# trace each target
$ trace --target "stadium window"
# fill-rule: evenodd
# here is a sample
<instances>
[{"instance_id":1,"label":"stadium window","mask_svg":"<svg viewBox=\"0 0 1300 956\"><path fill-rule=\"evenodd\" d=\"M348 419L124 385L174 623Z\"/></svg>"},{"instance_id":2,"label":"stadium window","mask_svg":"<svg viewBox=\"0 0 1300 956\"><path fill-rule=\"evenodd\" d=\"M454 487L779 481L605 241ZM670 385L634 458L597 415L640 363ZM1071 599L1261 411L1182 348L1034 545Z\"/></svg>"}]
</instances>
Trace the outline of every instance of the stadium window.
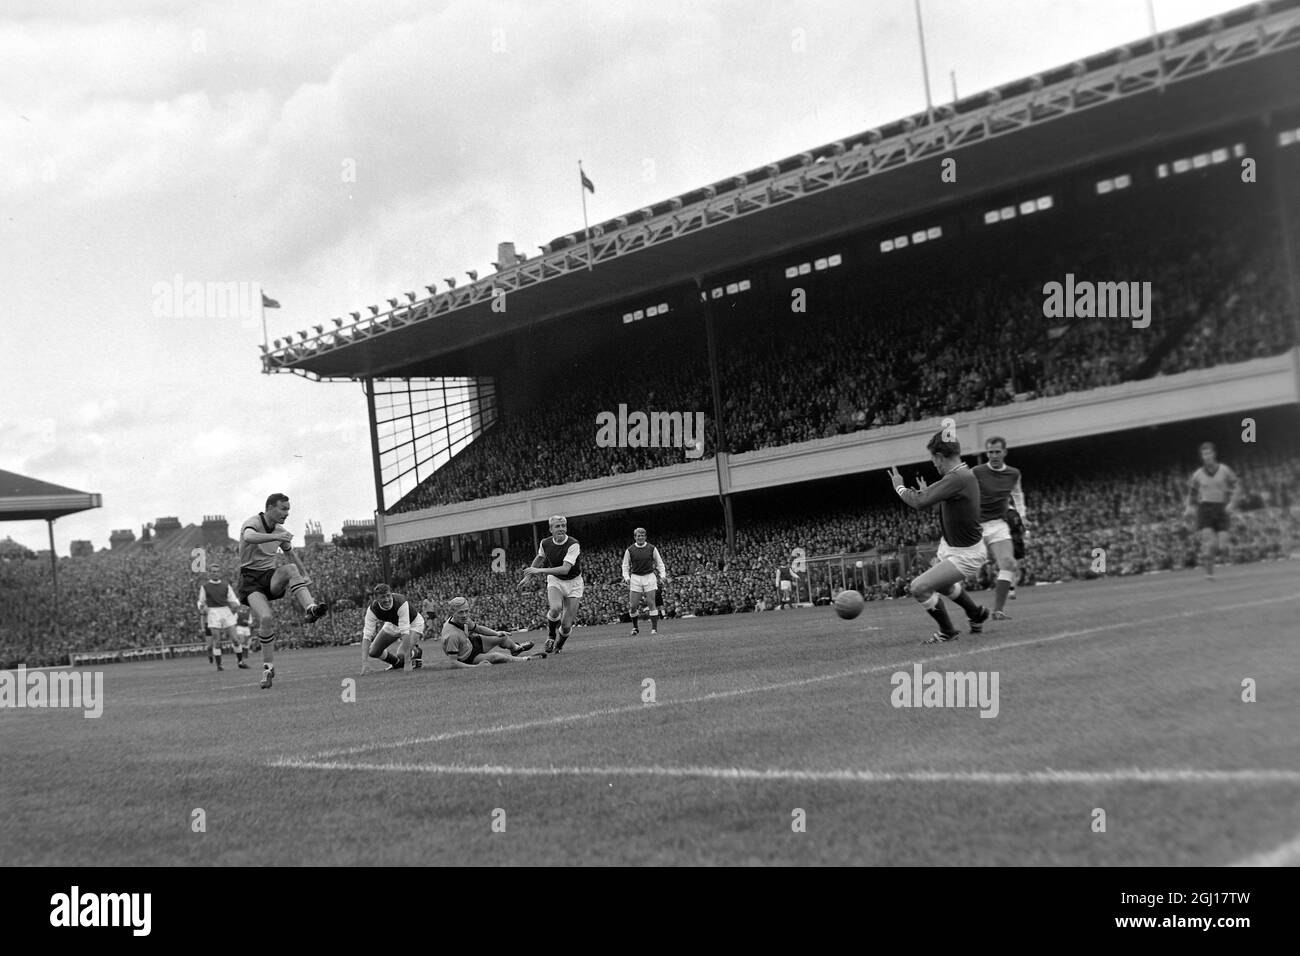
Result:
<instances>
[{"instance_id":1,"label":"stadium window","mask_svg":"<svg viewBox=\"0 0 1300 956\"><path fill-rule=\"evenodd\" d=\"M1294 144L1300 140L1300 128L1296 129L1286 130L1279 133L1278 140L1280 147L1286 147ZM1233 150L1240 149L1244 152L1244 147L1238 144ZM1237 153L1238 157L1243 153Z\"/></svg>"},{"instance_id":2,"label":"stadium window","mask_svg":"<svg viewBox=\"0 0 1300 956\"><path fill-rule=\"evenodd\" d=\"M1053 204L1053 197L1050 195L1039 196L1035 201L1036 211L1043 211L1052 208Z\"/></svg>"},{"instance_id":3,"label":"stadium window","mask_svg":"<svg viewBox=\"0 0 1300 956\"><path fill-rule=\"evenodd\" d=\"M831 267L836 267L842 264L842 254L834 254L828 258L828 265Z\"/></svg>"},{"instance_id":4,"label":"stadium window","mask_svg":"<svg viewBox=\"0 0 1300 956\"><path fill-rule=\"evenodd\" d=\"M942 226L933 226L928 229L926 234L928 239L936 239L942 236Z\"/></svg>"},{"instance_id":5,"label":"stadium window","mask_svg":"<svg viewBox=\"0 0 1300 956\"><path fill-rule=\"evenodd\" d=\"M1115 178L1114 183L1117 190L1131 187L1132 180L1130 174L1122 174Z\"/></svg>"},{"instance_id":6,"label":"stadium window","mask_svg":"<svg viewBox=\"0 0 1300 956\"><path fill-rule=\"evenodd\" d=\"M811 265L809 262L805 262L799 265L799 275L808 275L811 271Z\"/></svg>"},{"instance_id":7,"label":"stadium window","mask_svg":"<svg viewBox=\"0 0 1300 956\"><path fill-rule=\"evenodd\" d=\"M723 289L720 287L715 287L712 291L712 298L716 299L721 297L723 294Z\"/></svg>"},{"instance_id":8,"label":"stadium window","mask_svg":"<svg viewBox=\"0 0 1300 956\"><path fill-rule=\"evenodd\" d=\"M630 324L633 320L631 313L625 313L623 316L623 324Z\"/></svg>"},{"instance_id":9,"label":"stadium window","mask_svg":"<svg viewBox=\"0 0 1300 956\"><path fill-rule=\"evenodd\" d=\"M1236 143L1233 148L1233 155L1239 158L1246 155L1246 146L1242 143Z\"/></svg>"},{"instance_id":10,"label":"stadium window","mask_svg":"<svg viewBox=\"0 0 1300 956\"><path fill-rule=\"evenodd\" d=\"M751 288L751 284L750 280L746 279L739 282L739 291L747 291ZM661 311L667 311L667 305L661 306Z\"/></svg>"},{"instance_id":11,"label":"stadium window","mask_svg":"<svg viewBox=\"0 0 1300 956\"><path fill-rule=\"evenodd\" d=\"M1203 168L1209 165L1210 159L1209 154L1203 153L1196 155L1193 159L1193 167L1197 169Z\"/></svg>"},{"instance_id":12,"label":"stadium window","mask_svg":"<svg viewBox=\"0 0 1300 956\"><path fill-rule=\"evenodd\" d=\"M997 210L989 210L984 215L984 224L993 224L999 221L999 214Z\"/></svg>"},{"instance_id":13,"label":"stadium window","mask_svg":"<svg viewBox=\"0 0 1300 956\"><path fill-rule=\"evenodd\" d=\"M636 320L641 320L644 316L644 310L639 309L634 312L634 316Z\"/></svg>"},{"instance_id":14,"label":"stadium window","mask_svg":"<svg viewBox=\"0 0 1300 956\"><path fill-rule=\"evenodd\" d=\"M1191 168L1191 161L1185 158L1177 160L1173 163L1173 172L1176 174L1181 174L1187 171Z\"/></svg>"},{"instance_id":15,"label":"stadium window","mask_svg":"<svg viewBox=\"0 0 1300 956\"><path fill-rule=\"evenodd\" d=\"M647 308L646 313L647 317L653 317L658 314L658 310L657 306L652 306Z\"/></svg>"},{"instance_id":16,"label":"stadium window","mask_svg":"<svg viewBox=\"0 0 1300 956\"><path fill-rule=\"evenodd\" d=\"M891 238L880 242L880 251L883 253L887 253L894 250L894 242Z\"/></svg>"},{"instance_id":17,"label":"stadium window","mask_svg":"<svg viewBox=\"0 0 1300 956\"><path fill-rule=\"evenodd\" d=\"M793 279L798 277L798 267L796 266L786 267L785 274L786 279Z\"/></svg>"},{"instance_id":18,"label":"stadium window","mask_svg":"<svg viewBox=\"0 0 1300 956\"><path fill-rule=\"evenodd\" d=\"M919 244L925 242L927 238L925 230L919 230L911 233L911 242L914 244Z\"/></svg>"},{"instance_id":19,"label":"stadium window","mask_svg":"<svg viewBox=\"0 0 1300 956\"><path fill-rule=\"evenodd\" d=\"M659 308L659 313L664 314L669 311L669 307L667 303L660 303ZM747 287L747 281L746 283L742 283L742 285Z\"/></svg>"},{"instance_id":20,"label":"stadium window","mask_svg":"<svg viewBox=\"0 0 1300 956\"><path fill-rule=\"evenodd\" d=\"M814 260L814 271L824 271L827 267L825 257Z\"/></svg>"},{"instance_id":21,"label":"stadium window","mask_svg":"<svg viewBox=\"0 0 1300 956\"><path fill-rule=\"evenodd\" d=\"M1211 162L1215 164L1226 162L1230 153L1227 148L1219 148L1212 151L1211 156Z\"/></svg>"},{"instance_id":22,"label":"stadium window","mask_svg":"<svg viewBox=\"0 0 1300 956\"><path fill-rule=\"evenodd\" d=\"M905 248L909 243L908 237L905 235L900 235L894 239L896 249Z\"/></svg>"},{"instance_id":23,"label":"stadium window","mask_svg":"<svg viewBox=\"0 0 1300 956\"><path fill-rule=\"evenodd\" d=\"M1169 169L1168 164L1162 163L1157 166L1156 174L1158 178L1166 178L1169 174Z\"/></svg>"},{"instance_id":24,"label":"stadium window","mask_svg":"<svg viewBox=\"0 0 1300 956\"><path fill-rule=\"evenodd\" d=\"M1095 187L1096 194L1104 195L1112 191L1114 187L1114 182L1109 179L1104 179L1096 182Z\"/></svg>"},{"instance_id":25,"label":"stadium window","mask_svg":"<svg viewBox=\"0 0 1300 956\"><path fill-rule=\"evenodd\" d=\"M1000 218L1005 221L1015 217L1016 215L1016 208L1013 206L1005 206L1000 211Z\"/></svg>"},{"instance_id":26,"label":"stadium window","mask_svg":"<svg viewBox=\"0 0 1300 956\"><path fill-rule=\"evenodd\" d=\"M1034 213L1036 210L1035 204L1033 200L1027 200L1019 203L1019 211L1021 215L1028 215Z\"/></svg>"}]
</instances>

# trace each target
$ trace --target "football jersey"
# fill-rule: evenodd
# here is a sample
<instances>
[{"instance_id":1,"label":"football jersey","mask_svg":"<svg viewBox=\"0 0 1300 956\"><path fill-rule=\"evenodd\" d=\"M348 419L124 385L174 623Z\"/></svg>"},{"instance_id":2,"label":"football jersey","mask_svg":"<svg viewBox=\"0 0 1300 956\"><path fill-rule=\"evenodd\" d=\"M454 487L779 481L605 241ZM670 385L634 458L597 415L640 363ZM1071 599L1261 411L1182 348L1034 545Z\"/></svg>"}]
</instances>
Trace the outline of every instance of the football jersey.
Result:
<instances>
[{"instance_id":1,"label":"football jersey","mask_svg":"<svg viewBox=\"0 0 1300 956\"><path fill-rule=\"evenodd\" d=\"M1237 485L1237 475L1227 466L1220 462L1212 474L1203 466L1196 470L1191 477L1190 486L1198 491L1200 501L1204 503L1225 503Z\"/></svg>"},{"instance_id":2,"label":"football jersey","mask_svg":"<svg viewBox=\"0 0 1300 956\"><path fill-rule=\"evenodd\" d=\"M940 504L940 521L944 541L951 547L972 547L982 542L983 534L979 521L980 503L979 483L969 467L964 462L922 491L907 489L903 499L919 508L928 507L936 503Z\"/></svg>"},{"instance_id":3,"label":"football jersey","mask_svg":"<svg viewBox=\"0 0 1300 956\"><path fill-rule=\"evenodd\" d=\"M1005 520L1012 500L1012 494L1018 490L1021 479L1021 474L1018 469L1008 465L999 470L995 470L987 463L982 463L971 469L978 482L980 499L979 521L984 522L1001 519Z\"/></svg>"},{"instance_id":4,"label":"football jersey","mask_svg":"<svg viewBox=\"0 0 1300 956\"><path fill-rule=\"evenodd\" d=\"M378 621L389 624L398 625L400 613L403 607L408 605L408 599L400 593L392 593L393 603L389 610L384 610L379 604L378 599L372 602L368 610ZM408 621L413 621L417 613L413 608L408 608Z\"/></svg>"},{"instance_id":5,"label":"football jersey","mask_svg":"<svg viewBox=\"0 0 1300 956\"><path fill-rule=\"evenodd\" d=\"M578 541L571 536L567 536L562 543L555 543L553 536L548 536L540 543L538 557L543 559L542 567L560 567L566 562L571 563L571 570L566 574L559 574L553 575L560 580L571 580L581 575L580 560L580 549Z\"/></svg>"},{"instance_id":6,"label":"football jersey","mask_svg":"<svg viewBox=\"0 0 1300 956\"><path fill-rule=\"evenodd\" d=\"M647 575L663 569L664 565L655 547L648 542L643 546L638 546L634 543L626 549L624 559L624 567L630 574Z\"/></svg>"},{"instance_id":7,"label":"football jersey","mask_svg":"<svg viewBox=\"0 0 1300 956\"><path fill-rule=\"evenodd\" d=\"M240 570L257 571L274 570L277 566L276 557L282 546L280 541L253 543L244 540L244 530L251 530L257 533L269 534L277 529L266 520L264 512L245 520L241 527L239 540L240 554Z\"/></svg>"},{"instance_id":8,"label":"football jersey","mask_svg":"<svg viewBox=\"0 0 1300 956\"><path fill-rule=\"evenodd\" d=\"M208 579L202 583L201 592L208 607L225 607L234 597L232 590L228 582L223 579L214 582Z\"/></svg>"}]
</instances>

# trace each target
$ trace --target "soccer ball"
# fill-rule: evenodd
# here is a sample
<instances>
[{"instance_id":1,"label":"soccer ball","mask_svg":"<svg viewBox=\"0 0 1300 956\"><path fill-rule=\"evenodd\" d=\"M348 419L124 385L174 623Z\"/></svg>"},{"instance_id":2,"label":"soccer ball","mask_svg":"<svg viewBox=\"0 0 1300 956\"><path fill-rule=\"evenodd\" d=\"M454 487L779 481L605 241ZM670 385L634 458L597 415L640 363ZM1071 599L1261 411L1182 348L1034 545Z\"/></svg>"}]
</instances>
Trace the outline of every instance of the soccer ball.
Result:
<instances>
[{"instance_id":1,"label":"soccer ball","mask_svg":"<svg viewBox=\"0 0 1300 956\"><path fill-rule=\"evenodd\" d=\"M864 599L858 591L852 589L843 591L835 598L834 605L837 614L844 619L852 619L857 617L862 611L865 605Z\"/></svg>"}]
</instances>

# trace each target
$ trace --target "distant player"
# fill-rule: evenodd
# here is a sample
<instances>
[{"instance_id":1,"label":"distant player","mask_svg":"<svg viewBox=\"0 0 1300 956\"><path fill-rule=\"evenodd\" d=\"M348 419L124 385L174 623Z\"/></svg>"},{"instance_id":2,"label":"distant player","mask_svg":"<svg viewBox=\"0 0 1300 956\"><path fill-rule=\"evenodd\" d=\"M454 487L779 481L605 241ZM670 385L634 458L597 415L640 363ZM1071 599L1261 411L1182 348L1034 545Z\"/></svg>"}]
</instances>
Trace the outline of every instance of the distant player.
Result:
<instances>
[{"instance_id":1,"label":"distant player","mask_svg":"<svg viewBox=\"0 0 1300 956\"><path fill-rule=\"evenodd\" d=\"M658 549L648 543L646 529L638 527L634 531L634 543L625 550L622 565L623 580L629 585L628 612L632 624L631 637L639 634L639 616L642 599L646 600L652 635L657 633L657 625L660 615L659 609L655 602L661 581L667 581L668 577L665 565Z\"/></svg>"},{"instance_id":2,"label":"distant player","mask_svg":"<svg viewBox=\"0 0 1300 956\"><path fill-rule=\"evenodd\" d=\"M247 605L241 605L236 612L235 640L234 644L239 668L247 670L248 664L243 660L246 649L251 648L251 630L250 626L251 612Z\"/></svg>"},{"instance_id":3,"label":"distant player","mask_svg":"<svg viewBox=\"0 0 1300 956\"><path fill-rule=\"evenodd\" d=\"M275 624L270 602L284 596L286 591L296 599L302 609L304 623L313 623L326 613L326 604L314 601L307 581L295 557L291 563L277 565L281 551L292 557L292 534L282 526L290 513L289 496L276 492L267 498L265 511L246 520L240 528L240 566L241 576L238 592L239 599L250 607L257 620L258 637L263 653L263 676L260 686L264 689L270 688L275 675L274 656Z\"/></svg>"},{"instance_id":4,"label":"distant player","mask_svg":"<svg viewBox=\"0 0 1300 956\"><path fill-rule=\"evenodd\" d=\"M235 612L240 606L232 587L223 574L219 565L214 563L208 566L207 577L200 586L198 592L198 610L207 616L205 622L208 635L210 659L215 661L217 671L222 670L223 640L230 640L236 644L239 663L243 668L242 652L235 638L236 617Z\"/></svg>"},{"instance_id":5,"label":"distant player","mask_svg":"<svg viewBox=\"0 0 1300 956\"><path fill-rule=\"evenodd\" d=\"M456 667L470 667L489 664L514 662L545 658L547 653L529 656L521 656L534 647L533 642L516 643L506 632L498 631L473 621L470 616L470 603L465 597L455 597L448 604L450 615L443 624L441 639L444 653L451 658Z\"/></svg>"},{"instance_id":6,"label":"distant player","mask_svg":"<svg viewBox=\"0 0 1300 956\"><path fill-rule=\"evenodd\" d=\"M1012 521L1018 521L1023 532L1025 504L1020 470L1005 463L1006 441L1000 437L991 437L986 441L985 451L988 461L971 469L978 482L980 498L980 521L984 544L998 566L995 588L995 603L992 616L995 620L1009 619L1003 608L1016 579L1019 567L1016 558Z\"/></svg>"},{"instance_id":7,"label":"distant player","mask_svg":"<svg viewBox=\"0 0 1300 956\"><path fill-rule=\"evenodd\" d=\"M549 635L545 647L547 654L560 651L571 633L584 589L580 563L581 550L577 540L567 535L567 518L556 514L549 519L550 536L542 540L537 556L526 572L521 585L534 575L547 575L548 610L547 617Z\"/></svg>"},{"instance_id":8,"label":"distant player","mask_svg":"<svg viewBox=\"0 0 1300 956\"><path fill-rule=\"evenodd\" d=\"M780 601L779 609L783 610L792 605L794 589L799 579L798 573L789 565L782 565L777 568L775 582L778 589Z\"/></svg>"},{"instance_id":9,"label":"distant player","mask_svg":"<svg viewBox=\"0 0 1300 956\"><path fill-rule=\"evenodd\" d=\"M1218 462L1216 448L1212 442L1204 442L1200 447L1202 466L1192 474L1189 484L1186 511L1187 517L1195 516L1201 544L1200 560L1206 571L1206 580L1213 580L1216 551L1227 551L1229 543L1229 519L1228 508L1236 504L1239 492L1239 479L1229 467Z\"/></svg>"},{"instance_id":10,"label":"distant player","mask_svg":"<svg viewBox=\"0 0 1300 956\"><path fill-rule=\"evenodd\" d=\"M372 589L373 602L366 609L361 642L362 658L362 674L366 673L370 659L387 663L389 670L404 669L409 661L412 670L422 667L422 650L419 642L423 637L426 626L425 617L411 605L405 595L393 592L389 586L381 583ZM399 652L394 656L387 648L400 639Z\"/></svg>"},{"instance_id":11,"label":"distant player","mask_svg":"<svg viewBox=\"0 0 1300 956\"><path fill-rule=\"evenodd\" d=\"M960 457L960 446L956 439L946 440L941 430L935 433L926 445L933 465L942 477L935 485L929 486L918 476L919 491L906 488L896 467L888 471L892 486L906 504L919 510L939 503L942 536L935 564L910 582L910 593L941 627L924 644L945 643L959 636L939 595L946 595L966 612L972 634L978 634L990 616L988 609L975 603L963 588L963 581L978 574L987 557L979 520L980 498L978 481Z\"/></svg>"}]
</instances>

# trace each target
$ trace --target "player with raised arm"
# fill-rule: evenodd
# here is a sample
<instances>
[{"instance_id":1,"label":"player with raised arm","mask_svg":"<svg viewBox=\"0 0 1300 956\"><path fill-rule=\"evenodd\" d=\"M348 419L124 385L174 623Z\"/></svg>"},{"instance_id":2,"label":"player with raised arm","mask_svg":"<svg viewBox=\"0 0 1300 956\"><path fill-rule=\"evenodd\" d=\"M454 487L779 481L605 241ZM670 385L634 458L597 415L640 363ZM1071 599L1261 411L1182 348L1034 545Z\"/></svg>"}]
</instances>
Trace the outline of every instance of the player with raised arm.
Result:
<instances>
[{"instance_id":1,"label":"player with raised arm","mask_svg":"<svg viewBox=\"0 0 1300 956\"><path fill-rule=\"evenodd\" d=\"M470 619L470 602L465 597L455 597L447 604L450 615L444 623L441 635L443 650L457 668L532 660L545 658L548 654L524 655L535 646L532 642L516 643L506 632L498 631Z\"/></svg>"},{"instance_id":2,"label":"player with raised arm","mask_svg":"<svg viewBox=\"0 0 1300 956\"><path fill-rule=\"evenodd\" d=\"M1217 450L1212 442L1204 442L1200 447L1202 465L1191 475L1186 503L1186 517L1195 517L1201 545L1200 558L1206 572L1206 580L1213 581L1216 553L1221 550L1226 553L1229 543L1229 509L1236 506L1240 490L1239 479L1230 467L1217 461Z\"/></svg>"},{"instance_id":3,"label":"player with raised arm","mask_svg":"<svg viewBox=\"0 0 1300 956\"><path fill-rule=\"evenodd\" d=\"M584 589L580 563L581 550L577 539L567 536L567 518L555 514L548 521L550 536L542 540L536 557L520 582L521 587L534 575L546 575L548 602L548 638L544 648L548 654L560 651L571 633Z\"/></svg>"},{"instance_id":4,"label":"player with raised arm","mask_svg":"<svg viewBox=\"0 0 1300 956\"><path fill-rule=\"evenodd\" d=\"M238 592L238 598L249 606L257 620L258 637L263 653L263 675L260 687L269 689L275 676L274 655L275 625L270 602L284 596L286 591L294 597L302 608L304 623L313 623L327 612L327 604L314 600L298 559L293 553L292 533L283 527L291 509L288 495L276 492L267 498L265 511L246 520L240 528L240 566L241 576ZM292 563L278 564L281 552L291 557Z\"/></svg>"},{"instance_id":5,"label":"player with raised arm","mask_svg":"<svg viewBox=\"0 0 1300 956\"><path fill-rule=\"evenodd\" d=\"M207 578L199 586L197 607L204 616L209 639L209 657L215 661L217 671L222 669L222 641L228 639L235 643L240 667L244 666L242 659L242 647L235 638L236 612L240 606L232 587L223 574L219 565L215 563L208 565Z\"/></svg>"},{"instance_id":6,"label":"player with raised arm","mask_svg":"<svg viewBox=\"0 0 1300 956\"><path fill-rule=\"evenodd\" d=\"M387 584L380 583L372 589L373 600L366 610L361 641L362 657L362 674L366 673L369 661L376 660L386 662L388 670L402 670L409 661L412 670L422 667L422 650L419 642L425 633L426 621L403 594L393 592ZM400 638L399 653L395 656L388 651L389 647Z\"/></svg>"},{"instance_id":7,"label":"player with raised arm","mask_svg":"<svg viewBox=\"0 0 1300 956\"><path fill-rule=\"evenodd\" d=\"M909 589L911 594L941 627L923 644L947 643L959 636L939 595L947 596L966 611L972 634L978 634L990 616L988 609L975 603L963 586L964 579L978 575L986 556L979 519L980 498L978 481L960 457L960 445L954 435L946 439L944 430L935 433L926 445L933 465L942 477L933 487L918 477L919 490L907 489L896 466L888 471L891 484L905 504L917 510L939 504L942 535L935 565L912 580Z\"/></svg>"},{"instance_id":8,"label":"player with raised arm","mask_svg":"<svg viewBox=\"0 0 1300 956\"><path fill-rule=\"evenodd\" d=\"M666 582L669 578L658 548L648 543L646 529L639 527L634 530L634 543L625 550L622 563L622 577L629 587L628 602L628 612L632 626L630 636L638 636L640 607L643 597L647 604L647 614L650 620L652 634L657 634L659 611L655 601L661 581Z\"/></svg>"},{"instance_id":9,"label":"player with raised arm","mask_svg":"<svg viewBox=\"0 0 1300 956\"><path fill-rule=\"evenodd\" d=\"M1025 508L1021 471L1005 463L1006 441L1000 437L990 437L984 445L988 461L971 469L979 484L980 506L979 516L984 543L998 567L995 589L995 601L992 616L994 620L1010 619L1003 609L1018 572L1012 523L1018 521L1023 535Z\"/></svg>"}]
</instances>

